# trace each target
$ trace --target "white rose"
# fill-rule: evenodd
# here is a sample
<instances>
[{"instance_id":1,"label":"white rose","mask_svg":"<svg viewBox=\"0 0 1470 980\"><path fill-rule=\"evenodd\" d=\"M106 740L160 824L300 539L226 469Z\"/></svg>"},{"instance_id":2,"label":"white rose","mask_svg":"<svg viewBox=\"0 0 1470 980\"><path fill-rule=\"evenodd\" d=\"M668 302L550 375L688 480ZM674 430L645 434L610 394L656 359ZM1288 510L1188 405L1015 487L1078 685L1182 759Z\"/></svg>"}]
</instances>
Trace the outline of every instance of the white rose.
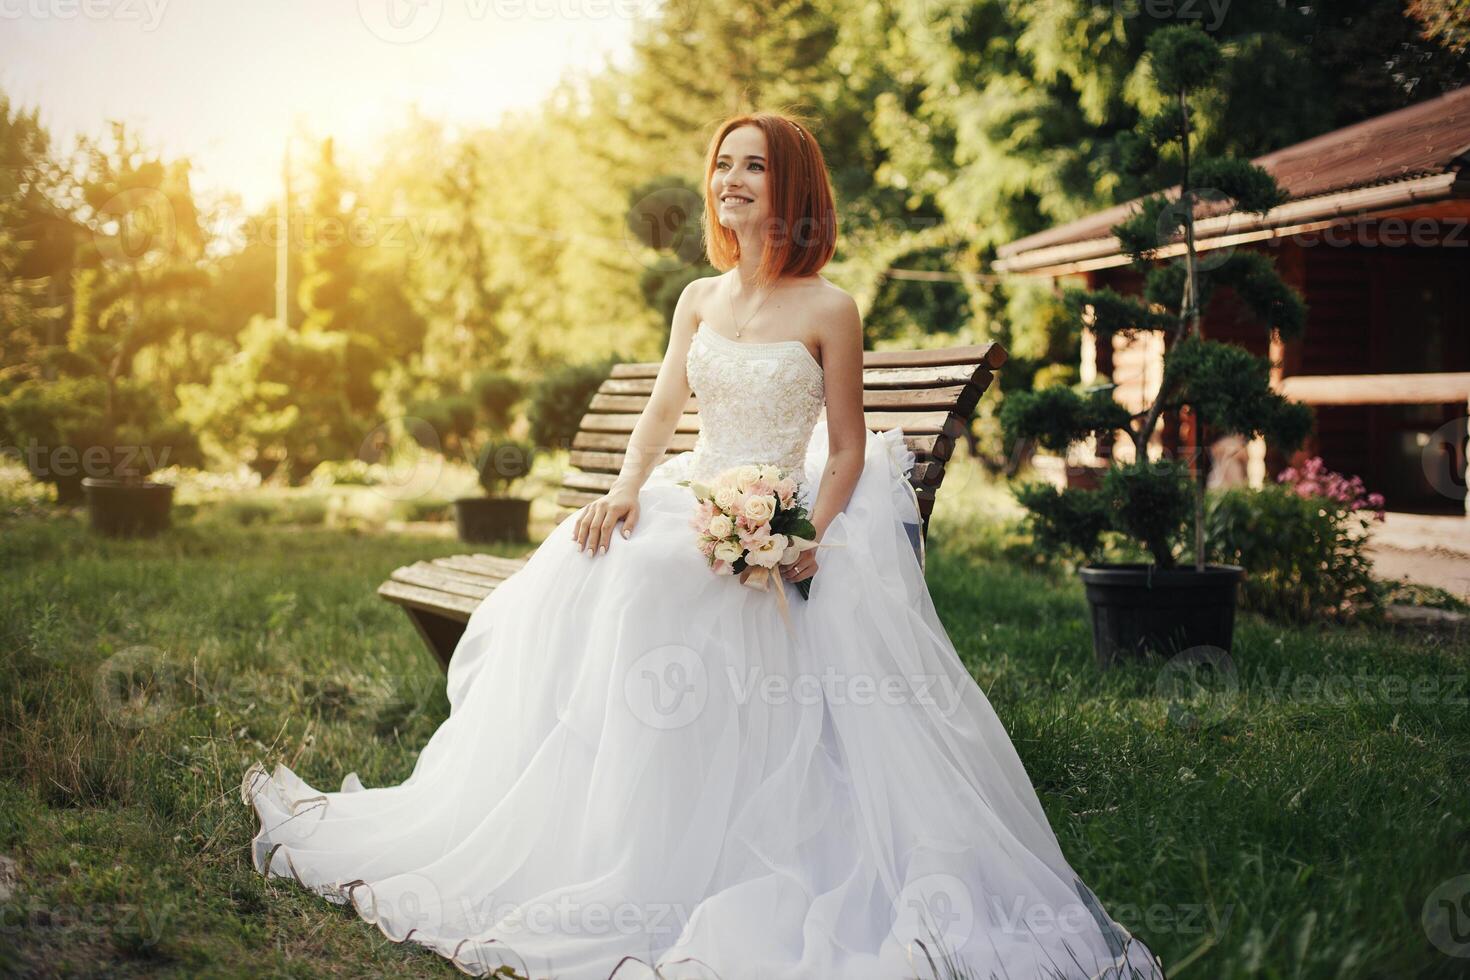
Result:
<instances>
[{"instance_id":1,"label":"white rose","mask_svg":"<svg viewBox=\"0 0 1470 980\"><path fill-rule=\"evenodd\" d=\"M764 465L759 468L759 478L769 483L774 484L778 482L781 478L781 472L778 466L771 465Z\"/></svg>"},{"instance_id":2,"label":"white rose","mask_svg":"<svg viewBox=\"0 0 1470 980\"><path fill-rule=\"evenodd\" d=\"M715 558L727 562L733 562L741 557L743 552L739 545L728 541L722 541L716 546L714 554Z\"/></svg>"},{"instance_id":3,"label":"white rose","mask_svg":"<svg viewBox=\"0 0 1470 980\"><path fill-rule=\"evenodd\" d=\"M777 565L786 548L787 536L780 534L773 534L753 550L747 559L749 563L763 567L772 568Z\"/></svg>"},{"instance_id":4,"label":"white rose","mask_svg":"<svg viewBox=\"0 0 1470 980\"><path fill-rule=\"evenodd\" d=\"M758 523L763 523L770 520L774 515L776 507L775 498L769 495L748 495L743 502L742 512L748 520Z\"/></svg>"},{"instance_id":5,"label":"white rose","mask_svg":"<svg viewBox=\"0 0 1470 980\"><path fill-rule=\"evenodd\" d=\"M759 466L747 464L736 468L735 473L735 479L738 484L742 485L746 485L758 479L760 475L760 470Z\"/></svg>"},{"instance_id":6,"label":"white rose","mask_svg":"<svg viewBox=\"0 0 1470 980\"><path fill-rule=\"evenodd\" d=\"M723 486L716 491L714 499L717 506L724 510L730 510L734 508L742 496L741 492L733 486Z\"/></svg>"},{"instance_id":7,"label":"white rose","mask_svg":"<svg viewBox=\"0 0 1470 980\"><path fill-rule=\"evenodd\" d=\"M734 530L733 521L724 514L717 514L709 521L708 532L712 537L719 539L728 537Z\"/></svg>"}]
</instances>

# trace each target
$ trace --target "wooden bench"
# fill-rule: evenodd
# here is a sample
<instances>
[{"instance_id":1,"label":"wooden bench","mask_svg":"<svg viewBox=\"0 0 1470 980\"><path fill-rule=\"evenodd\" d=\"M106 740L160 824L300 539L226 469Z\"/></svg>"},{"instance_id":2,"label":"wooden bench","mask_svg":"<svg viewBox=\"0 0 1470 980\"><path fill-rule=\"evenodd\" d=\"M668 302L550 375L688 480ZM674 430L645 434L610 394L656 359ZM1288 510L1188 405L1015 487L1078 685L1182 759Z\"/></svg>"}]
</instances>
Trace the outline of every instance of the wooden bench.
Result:
<instances>
[{"instance_id":1,"label":"wooden bench","mask_svg":"<svg viewBox=\"0 0 1470 980\"><path fill-rule=\"evenodd\" d=\"M869 352L864 355L864 403L867 428L880 432L900 426L916 458L911 478L923 520L922 534L926 539L930 515L956 440L961 437L973 410L1007 355L1000 344L990 344L927 350ZM468 553L400 567L378 589L379 597L402 606L426 643L446 667L472 612L491 591L525 564L525 560ZM632 429L650 394L659 366L658 362L617 364L594 396L572 443L569 469L557 498L563 517L604 494L619 473ZM692 396L667 449L667 456L693 449L699 429L696 398Z\"/></svg>"}]
</instances>

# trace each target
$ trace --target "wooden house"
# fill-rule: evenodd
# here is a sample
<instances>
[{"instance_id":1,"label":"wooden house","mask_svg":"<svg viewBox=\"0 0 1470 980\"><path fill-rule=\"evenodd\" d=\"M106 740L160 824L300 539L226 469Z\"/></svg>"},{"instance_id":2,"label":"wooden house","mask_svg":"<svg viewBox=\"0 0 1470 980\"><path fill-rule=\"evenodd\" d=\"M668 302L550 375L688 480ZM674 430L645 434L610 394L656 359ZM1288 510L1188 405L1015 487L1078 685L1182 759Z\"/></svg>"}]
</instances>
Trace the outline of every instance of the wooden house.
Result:
<instances>
[{"instance_id":1,"label":"wooden house","mask_svg":"<svg viewBox=\"0 0 1470 980\"><path fill-rule=\"evenodd\" d=\"M1201 208L1196 236L1204 268L1235 248L1259 249L1273 256L1285 279L1303 295L1310 310L1304 337L1284 344L1244 317L1228 290L1221 290L1201 327L1206 336L1233 341L1271 359L1273 383L1289 396L1314 406L1318 426L1307 448L1293 459L1319 454L1333 470L1362 476L1369 490L1383 492L1392 511L1467 514L1465 444L1470 392L1470 86L1434 99L1338 130L1257 158L1289 195L1288 202L1262 216L1234 212L1221 205ZM1131 211L1130 202L1013 242L999 249L998 270L1137 294L1142 280L1109 230ZM1163 345L1157 335L1099 345L1084 334L1083 380L1107 377L1124 403L1143 404L1157 388ZM1161 443L1167 449L1193 449L1194 435L1187 412L1166 424ZM1267 478L1289 461L1259 445L1250 447L1252 483Z\"/></svg>"}]
</instances>

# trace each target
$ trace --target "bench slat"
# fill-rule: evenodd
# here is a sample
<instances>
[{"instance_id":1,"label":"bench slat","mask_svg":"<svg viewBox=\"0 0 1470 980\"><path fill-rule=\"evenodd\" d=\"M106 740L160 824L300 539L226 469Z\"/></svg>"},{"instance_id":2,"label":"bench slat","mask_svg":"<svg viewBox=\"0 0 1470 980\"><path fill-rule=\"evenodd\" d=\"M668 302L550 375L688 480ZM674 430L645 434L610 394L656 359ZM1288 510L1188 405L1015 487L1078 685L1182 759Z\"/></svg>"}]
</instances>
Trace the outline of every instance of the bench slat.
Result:
<instances>
[{"instance_id":1,"label":"bench slat","mask_svg":"<svg viewBox=\"0 0 1470 980\"><path fill-rule=\"evenodd\" d=\"M977 364L964 363L930 366L875 368L865 368L863 375L864 388L870 390L889 388L919 389L977 382L981 377L987 384L992 374ZM598 395L651 395L655 381L652 375L644 377L620 378L612 377L603 381L598 389Z\"/></svg>"},{"instance_id":2,"label":"bench slat","mask_svg":"<svg viewBox=\"0 0 1470 980\"><path fill-rule=\"evenodd\" d=\"M626 439L623 446L616 450L592 450L574 449L569 456L570 465L584 472L603 472L616 474L620 472L626 454L622 451L626 444ZM904 442L919 460L929 459L948 460L952 448L953 438L947 434L926 434L914 435L905 430ZM678 455L683 451L670 448L665 452L665 460ZM943 452L939 451L939 443L944 443Z\"/></svg>"},{"instance_id":3,"label":"bench slat","mask_svg":"<svg viewBox=\"0 0 1470 980\"><path fill-rule=\"evenodd\" d=\"M1001 367L1007 358L1004 348L995 343L925 350L875 351L864 352L863 362L864 368L938 367L947 365L972 364L992 371ZM613 365L610 375L614 379L650 378L656 377L661 362L627 362Z\"/></svg>"},{"instance_id":4,"label":"bench slat","mask_svg":"<svg viewBox=\"0 0 1470 980\"><path fill-rule=\"evenodd\" d=\"M448 570L438 569L426 562L420 562L413 565L398 568L392 574L392 580L405 584L461 597L482 600L497 584L482 579L477 581L461 575L457 576Z\"/></svg>"},{"instance_id":5,"label":"bench slat","mask_svg":"<svg viewBox=\"0 0 1470 980\"><path fill-rule=\"evenodd\" d=\"M966 415L982 393L983 387L966 379L964 383L922 388L902 388L894 387L865 389L863 407L867 410L913 411L936 410L954 411ZM651 394L606 394L598 393L589 404L589 412L602 414L619 413L641 413L651 398ZM685 413L697 413L697 399L692 397L686 402Z\"/></svg>"},{"instance_id":6,"label":"bench slat","mask_svg":"<svg viewBox=\"0 0 1470 980\"><path fill-rule=\"evenodd\" d=\"M594 492L598 495L606 493L618 477L616 473L582 472L572 472L568 471L561 486L566 490ZM910 482L917 486L936 485L942 478L944 463L936 461L915 462Z\"/></svg>"},{"instance_id":7,"label":"bench slat","mask_svg":"<svg viewBox=\"0 0 1470 980\"><path fill-rule=\"evenodd\" d=\"M473 553L434 560L436 564L442 563L449 567L460 567L461 561L467 569L482 568L486 570L485 574L500 578L506 578L523 568L526 563L525 559L506 558L484 553Z\"/></svg>"},{"instance_id":8,"label":"bench slat","mask_svg":"<svg viewBox=\"0 0 1470 980\"><path fill-rule=\"evenodd\" d=\"M572 448L579 450L601 450L622 452L627 448L630 432L619 433L615 432L591 432L579 430L572 443ZM686 433L676 432L670 441L668 448L677 452L692 451L698 433Z\"/></svg>"},{"instance_id":9,"label":"bench slat","mask_svg":"<svg viewBox=\"0 0 1470 980\"><path fill-rule=\"evenodd\" d=\"M907 432L926 433L943 431L950 414L948 410L929 410L912 412L892 411L865 411L866 428L878 431L901 427ZM638 420L637 414L605 414L588 412L581 420L580 429L588 433L614 433L630 435ZM697 434L701 429L698 415L684 414L676 426L676 433Z\"/></svg>"},{"instance_id":10,"label":"bench slat","mask_svg":"<svg viewBox=\"0 0 1470 980\"><path fill-rule=\"evenodd\" d=\"M459 614L465 622L478 606L481 600L448 594L438 590L419 587L390 579L379 586L377 593L380 597L397 604L440 614Z\"/></svg>"}]
</instances>

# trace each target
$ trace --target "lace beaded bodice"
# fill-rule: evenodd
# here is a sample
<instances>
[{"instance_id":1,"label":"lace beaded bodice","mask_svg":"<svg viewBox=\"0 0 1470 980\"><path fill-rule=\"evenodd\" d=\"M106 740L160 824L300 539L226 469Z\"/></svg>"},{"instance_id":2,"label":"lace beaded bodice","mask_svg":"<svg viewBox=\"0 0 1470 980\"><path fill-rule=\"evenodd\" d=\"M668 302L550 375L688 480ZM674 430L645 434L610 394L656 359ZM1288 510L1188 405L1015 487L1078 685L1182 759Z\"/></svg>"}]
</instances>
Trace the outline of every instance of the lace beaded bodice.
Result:
<instances>
[{"instance_id":1,"label":"lace beaded bodice","mask_svg":"<svg viewBox=\"0 0 1470 980\"><path fill-rule=\"evenodd\" d=\"M729 467L749 463L772 463L802 478L809 439L826 403L823 371L804 344L795 340L748 344L725 337L701 322L695 333L686 360L687 377L697 398L701 428L693 451L669 462L678 464L676 478L708 480Z\"/></svg>"}]
</instances>

